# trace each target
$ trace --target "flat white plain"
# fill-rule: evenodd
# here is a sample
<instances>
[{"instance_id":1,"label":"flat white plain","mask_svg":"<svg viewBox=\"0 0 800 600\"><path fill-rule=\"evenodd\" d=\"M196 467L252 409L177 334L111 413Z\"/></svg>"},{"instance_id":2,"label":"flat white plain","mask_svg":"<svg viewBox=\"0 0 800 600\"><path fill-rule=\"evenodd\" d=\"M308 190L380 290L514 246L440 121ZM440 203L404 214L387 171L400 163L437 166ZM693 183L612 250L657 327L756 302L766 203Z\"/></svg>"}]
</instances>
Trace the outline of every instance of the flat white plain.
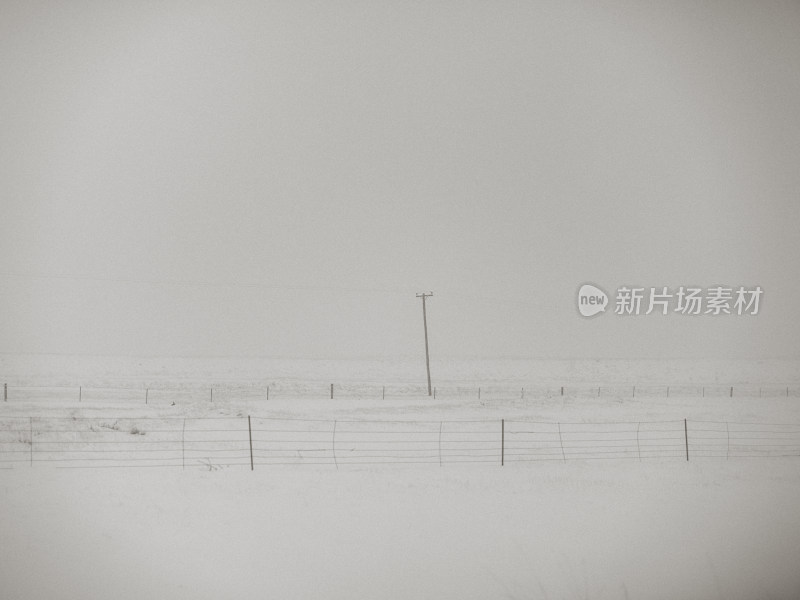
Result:
<instances>
[{"instance_id":1,"label":"flat white plain","mask_svg":"<svg viewBox=\"0 0 800 600\"><path fill-rule=\"evenodd\" d=\"M800 547L800 457L760 459L634 460L599 460L497 465L404 465L274 467L205 469L62 469L37 465L0 471L0 578L5 598L356 598L742 598L796 598L800 587L795 561ZM154 404L64 400L9 401L2 406L2 416L232 416L374 419L485 419L516 418L592 422L687 418L758 422L800 423L800 408L795 397L630 398L448 399L420 397L242 399ZM567 364L499 361L437 365L444 372L485 384L512 385L546 372L585 384L626 370L622 364L592 362ZM392 370L363 362L318 363L316 372L306 364L293 365L321 382L335 371L341 381L388 380ZM738 384L755 383L759 372L789 384L790 364L743 366L728 363L728 369L683 371L689 379L723 380L739 374ZM232 361L208 361L202 366L167 364L162 381L195 370L196 381L257 379L264 372L231 369ZM627 371L643 385L678 376L666 361L659 366L627 361ZM21 370L5 362L5 373L22 386L57 374ZM93 379L65 380L75 376L62 367L62 384L114 383L96 360ZM127 382L154 376L143 367L129 372ZM293 371L285 360L282 376Z\"/></svg>"}]
</instances>

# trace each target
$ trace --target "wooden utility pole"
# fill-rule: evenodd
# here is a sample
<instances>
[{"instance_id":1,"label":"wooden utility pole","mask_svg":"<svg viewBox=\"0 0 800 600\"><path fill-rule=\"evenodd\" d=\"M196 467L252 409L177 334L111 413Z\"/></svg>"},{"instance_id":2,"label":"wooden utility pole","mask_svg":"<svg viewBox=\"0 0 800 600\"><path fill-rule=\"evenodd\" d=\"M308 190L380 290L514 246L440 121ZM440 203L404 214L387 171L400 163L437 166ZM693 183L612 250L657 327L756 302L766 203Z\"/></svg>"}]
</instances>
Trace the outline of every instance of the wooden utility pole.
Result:
<instances>
[{"instance_id":1,"label":"wooden utility pole","mask_svg":"<svg viewBox=\"0 0 800 600\"><path fill-rule=\"evenodd\" d=\"M422 298L423 318L425 338L426 365L427 371L428 395L432 396L432 391L430 369L428 337L426 311L426 298L433 296L432 292L427 293L417 293L415 297Z\"/></svg>"}]
</instances>

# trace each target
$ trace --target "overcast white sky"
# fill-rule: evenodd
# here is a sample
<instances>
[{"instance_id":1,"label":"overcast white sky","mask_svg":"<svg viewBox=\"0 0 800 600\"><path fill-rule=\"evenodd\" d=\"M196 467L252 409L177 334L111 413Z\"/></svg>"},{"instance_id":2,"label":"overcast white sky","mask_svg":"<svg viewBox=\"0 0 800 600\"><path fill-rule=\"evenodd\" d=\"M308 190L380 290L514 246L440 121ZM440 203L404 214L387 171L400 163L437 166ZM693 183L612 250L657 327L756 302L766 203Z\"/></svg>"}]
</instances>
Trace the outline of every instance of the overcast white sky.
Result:
<instances>
[{"instance_id":1,"label":"overcast white sky","mask_svg":"<svg viewBox=\"0 0 800 600\"><path fill-rule=\"evenodd\" d=\"M423 350L419 291L435 292L428 305L432 353L438 356L602 357L800 357L797 303L800 298L800 4L793 2L86 2L3 1L0 5L0 351L140 355L246 355L340 357L413 355ZM588 280L612 293L620 286L762 286L765 294L757 316L578 316L575 290Z\"/></svg>"}]
</instances>

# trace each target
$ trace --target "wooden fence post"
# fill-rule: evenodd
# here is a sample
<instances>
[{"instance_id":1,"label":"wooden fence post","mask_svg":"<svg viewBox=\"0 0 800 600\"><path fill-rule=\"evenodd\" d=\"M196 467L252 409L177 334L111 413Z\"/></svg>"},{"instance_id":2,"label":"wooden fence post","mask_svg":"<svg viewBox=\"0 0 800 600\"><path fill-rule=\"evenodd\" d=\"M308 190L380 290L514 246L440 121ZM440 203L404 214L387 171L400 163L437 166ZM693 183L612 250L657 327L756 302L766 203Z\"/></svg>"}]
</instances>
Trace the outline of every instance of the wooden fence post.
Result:
<instances>
[{"instance_id":1,"label":"wooden fence post","mask_svg":"<svg viewBox=\"0 0 800 600\"><path fill-rule=\"evenodd\" d=\"M248 423L249 443L250 451L251 471L255 470L254 469L253 448L252 435L251 418L248 414Z\"/></svg>"},{"instance_id":2,"label":"wooden fence post","mask_svg":"<svg viewBox=\"0 0 800 600\"><path fill-rule=\"evenodd\" d=\"M640 436L640 428L641 422L637 422L636 438L637 444L637 451L639 460L641 463L641 457Z\"/></svg>"},{"instance_id":3,"label":"wooden fence post","mask_svg":"<svg viewBox=\"0 0 800 600\"><path fill-rule=\"evenodd\" d=\"M82 386L79 386L79 402L82 402Z\"/></svg>"},{"instance_id":4,"label":"wooden fence post","mask_svg":"<svg viewBox=\"0 0 800 600\"><path fill-rule=\"evenodd\" d=\"M504 445L505 434L504 419L501 419L501 466L504 466L504 455L505 443Z\"/></svg>"},{"instance_id":5,"label":"wooden fence post","mask_svg":"<svg viewBox=\"0 0 800 600\"><path fill-rule=\"evenodd\" d=\"M185 469L185 436L186 422L186 418L183 419L182 430L182 437L181 441L182 449L182 468Z\"/></svg>"},{"instance_id":6,"label":"wooden fence post","mask_svg":"<svg viewBox=\"0 0 800 600\"><path fill-rule=\"evenodd\" d=\"M440 421L439 433L438 442L438 446L439 462L440 468L442 465L442 437L443 421Z\"/></svg>"},{"instance_id":7,"label":"wooden fence post","mask_svg":"<svg viewBox=\"0 0 800 600\"><path fill-rule=\"evenodd\" d=\"M335 445L336 441L336 435L337 421L334 421L331 444L332 442L332 453L335 466L338 471L338 462L336 454L336 449Z\"/></svg>"},{"instance_id":8,"label":"wooden fence post","mask_svg":"<svg viewBox=\"0 0 800 600\"><path fill-rule=\"evenodd\" d=\"M685 440L686 456L686 460L689 461L689 455L688 434L688 430L687 419L684 419L685 433Z\"/></svg>"},{"instance_id":9,"label":"wooden fence post","mask_svg":"<svg viewBox=\"0 0 800 600\"><path fill-rule=\"evenodd\" d=\"M334 397L334 386L332 382L330 385L330 399L333 399Z\"/></svg>"},{"instance_id":10,"label":"wooden fence post","mask_svg":"<svg viewBox=\"0 0 800 600\"><path fill-rule=\"evenodd\" d=\"M4 383L4 401L8 402L7 401L8 399L7 388L7 383ZM787 392L787 397L788 395L788 391ZM786 389L788 390L788 388Z\"/></svg>"},{"instance_id":11,"label":"wooden fence post","mask_svg":"<svg viewBox=\"0 0 800 600\"><path fill-rule=\"evenodd\" d=\"M726 456L726 460L729 459L730 453L730 431L729 424L730 423L726 422L726 433L727 441Z\"/></svg>"}]
</instances>

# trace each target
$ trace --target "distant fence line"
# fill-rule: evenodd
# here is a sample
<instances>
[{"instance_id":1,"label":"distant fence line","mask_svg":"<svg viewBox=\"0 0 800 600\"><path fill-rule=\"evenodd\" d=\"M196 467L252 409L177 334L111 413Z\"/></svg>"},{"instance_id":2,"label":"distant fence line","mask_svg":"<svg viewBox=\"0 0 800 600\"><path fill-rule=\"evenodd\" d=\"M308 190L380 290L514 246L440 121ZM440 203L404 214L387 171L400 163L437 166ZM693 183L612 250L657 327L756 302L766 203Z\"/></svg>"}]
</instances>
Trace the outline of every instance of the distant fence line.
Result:
<instances>
[{"instance_id":1,"label":"distant fence line","mask_svg":"<svg viewBox=\"0 0 800 600\"><path fill-rule=\"evenodd\" d=\"M246 416L225 418L136 418L20 417L0 419L0 468L31 467L49 465L60 468L145 467L202 468L213 470L229 467L250 468L286 465L327 465L337 468L353 465L394 464L430 464L439 466L466 463L506 464L524 462L611 459L637 460L715 458L722 459L800 456L800 424L750 423L688 420L594 423L539 422L520 420L442 421L376 421L281 419Z\"/></svg>"},{"instance_id":2,"label":"distant fence line","mask_svg":"<svg viewBox=\"0 0 800 600\"><path fill-rule=\"evenodd\" d=\"M290 382L260 386L256 385L236 384L202 387L198 386L182 387L28 386L3 384L3 398L4 402L48 400L71 401L120 401L141 402L146 404L180 400L204 401L239 400L262 400L296 398L323 399L352 398L378 399L427 396L427 388L423 385L399 384L384 385L366 384L327 384ZM763 397L767 398L790 397L800 398L800 385L776 385L760 386L715 384L711 385L612 385L590 386L571 385L567 386L434 386L433 397L440 399L517 400L560 397L571 398L680 398Z\"/></svg>"}]
</instances>

